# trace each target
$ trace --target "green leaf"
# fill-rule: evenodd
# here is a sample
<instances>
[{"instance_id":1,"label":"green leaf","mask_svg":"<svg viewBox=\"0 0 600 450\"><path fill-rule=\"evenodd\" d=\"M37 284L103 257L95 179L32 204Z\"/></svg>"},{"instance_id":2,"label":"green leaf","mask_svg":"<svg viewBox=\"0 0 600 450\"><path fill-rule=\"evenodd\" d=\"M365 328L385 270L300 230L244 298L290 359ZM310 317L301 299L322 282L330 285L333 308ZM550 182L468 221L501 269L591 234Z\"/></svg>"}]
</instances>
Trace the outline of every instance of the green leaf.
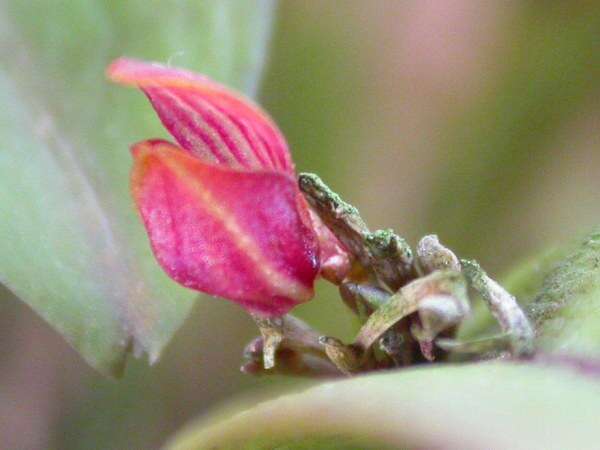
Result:
<instances>
[{"instance_id":1,"label":"green leaf","mask_svg":"<svg viewBox=\"0 0 600 450\"><path fill-rule=\"evenodd\" d=\"M580 245L558 264L545 278L540 292L530 305L531 314L536 326L538 346L542 349L563 352L567 352L572 355L600 357L600 231L588 236Z\"/></svg>"},{"instance_id":2,"label":"green leaf","mask_svg":"<svg viewBox=\"0 0 600 450\"><path fill-rule=\"evenodd\" d=\"M536 346L546 352L557 352L573 356L600 357L600 233L595 232L579 242L550 250L526 261L513 270L503 281L503 285L511 292L515 294L533 322L536 330ZM487 335L494 334L497 324L483 304L478 303L471 318L460 328L459 339L468 340Z\"/></svg>"},{"instance_id":3,"label":"green leaf","mask_svg":"<svg viewBox=\"0 0 600 450\"><path fill-rule=\"evenodd\" d=\"M600 2L578 2L566 11L562 3L520 2L510 23L500 60L476 100L459 111L442 138L442 143L447 159L434 176L435 182L428 223L430 228L438 230L443 241L462 256L480 258L488 254L491 262L508 261L521 250L511 244L510 229L518 223L514 212L528 206L524 201L531 192L533 183L547 177L547 165L561 156L555 151L556 141L565 127L588 105L600 87L600 54L597 50L600 21ZM556 208L569 210L570 204L557 203ZM482 261L489 271L494 268ZM543 221L553 220L547 216Z\"/></svg>"},{"instance_id":4,"label":"green leaf","mask_svg":"<svg viewBox=\"0 0 600 450\"><path fill-rule=\"evenodd\" d=\"M0 280L65 336L89 363L104 373L117 375L122 371L127 351L146 352L154 362L191 307L193 293L176 285L161 272L153 257L129 196L128 174L131 163L128 146L138 140L165 135L160 123L141 94L109 84L104 78L104 69L111 60L122 55L165 62L202 72L254 95L263 66L274 1L243 2L231 1L208 2L86 1L47 2L10 0L0 4L0 138Z\"/></svg>"},{"instance_id":5,"label":"green leaf","mask_svg":"<svg viewBox=\"0 0 600 450\"><path fill-rule=\"evenodd\" d=\"M505 448L534 449L565 448L597 448L597 428L600 415L600 383L597 379L579 374L571 369L499 363L486 363L460 366L440 366L383 373L323 384L299 393L284 395L223 419L222 413L189 426L177 435L166 447L171 450L236 449L289 449L420 448ZM368 443L368 447L360 447L358 443Z\"/></svg>"}]
</instances>

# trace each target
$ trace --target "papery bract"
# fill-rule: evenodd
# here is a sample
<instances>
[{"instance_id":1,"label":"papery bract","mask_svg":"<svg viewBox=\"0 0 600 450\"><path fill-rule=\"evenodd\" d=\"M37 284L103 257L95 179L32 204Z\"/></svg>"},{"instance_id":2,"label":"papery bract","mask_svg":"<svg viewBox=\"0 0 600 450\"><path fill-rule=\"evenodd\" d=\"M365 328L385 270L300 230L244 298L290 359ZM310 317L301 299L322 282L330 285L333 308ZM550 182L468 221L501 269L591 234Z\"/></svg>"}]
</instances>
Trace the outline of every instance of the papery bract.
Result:
<instances>
[{"instance_id":1,"label":"papery bract","mask_svg":"<svg viewBox=\"0 0 600 450\"><path fill-rule=\"evenodd\" d=\"M319 251L327 264L323 273L329 279L340 278L349 258L336 239L325 227L318 226L297 186L293 164L284 138L269 116L248 99L202 76L187 71L129 59L118 59L106 71L113 81L139 87L148 97L163 123L181 147L161 140L144 141L133 146L132 192L149 236L155 256L168 275L184 286L238 302L250 312L268 316L278 316L312 297L314 280L319 272ZM333 264L335 271L326 268Z\"/></svg>"}]
</instances>

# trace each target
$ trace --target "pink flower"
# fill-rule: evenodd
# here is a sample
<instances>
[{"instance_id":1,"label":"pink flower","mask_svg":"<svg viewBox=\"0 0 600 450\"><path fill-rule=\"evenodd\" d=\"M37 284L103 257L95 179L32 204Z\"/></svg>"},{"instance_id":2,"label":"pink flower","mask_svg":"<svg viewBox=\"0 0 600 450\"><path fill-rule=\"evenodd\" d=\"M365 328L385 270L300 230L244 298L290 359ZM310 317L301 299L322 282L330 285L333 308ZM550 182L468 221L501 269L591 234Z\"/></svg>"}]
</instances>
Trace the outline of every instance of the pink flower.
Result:
<instances>
[{"instance_id":1,"label":"pink flower","mask_svg":"<svg viewBox=\"0 0 600 450\"><path fill-rule=\"evenodd\" d=\"M161 140L147 140L133 145L134 166L131 175L131 190L149 237L154 254L168 276L186 287L235 301L250 312L266 316L282 316L297 304L312 299L314 280L320 272L330 279L340 278L349 266L348 257L335 238L317 219L298 190L294 168L285 139L268 115L248 99L200 75L156 64L127 59L117 59L107 70L108 77L115 82L137 86L146 94L164 125L180 146Z\"/></svg>"}]
</instances>

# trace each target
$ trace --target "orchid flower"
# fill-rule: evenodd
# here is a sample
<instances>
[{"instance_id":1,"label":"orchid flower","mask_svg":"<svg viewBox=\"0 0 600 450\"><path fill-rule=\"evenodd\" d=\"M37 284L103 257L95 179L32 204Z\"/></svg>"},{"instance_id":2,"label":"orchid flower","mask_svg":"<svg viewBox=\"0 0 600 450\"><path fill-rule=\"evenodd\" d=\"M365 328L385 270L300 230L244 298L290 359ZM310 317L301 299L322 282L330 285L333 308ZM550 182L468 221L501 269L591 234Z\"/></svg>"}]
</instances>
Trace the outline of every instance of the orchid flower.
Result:
<instances>
[{"instance_id":1,"label":"orchid flower","mask_svg":"<svg viewBox=\"0 0 600 450\"><path fill-rule=\"evenodd\" d=\"M319 274L333 281L340 281L349 266L348 254L329 230L311 210L298 188L294 166L284 137L270 117L249 99L205 77L188 71L130 59L118 59L109 66L106 74L114 82L139 87L148 98L164 125L179 145L157 139L145 140L132 146L134 164L131 174L131 191L147 232L156 259L170 277L186 287L237 302L249 312L264 317L281 316L298 304L310 300L314 294L313 283Z\"/></svg>"}]
</instances>

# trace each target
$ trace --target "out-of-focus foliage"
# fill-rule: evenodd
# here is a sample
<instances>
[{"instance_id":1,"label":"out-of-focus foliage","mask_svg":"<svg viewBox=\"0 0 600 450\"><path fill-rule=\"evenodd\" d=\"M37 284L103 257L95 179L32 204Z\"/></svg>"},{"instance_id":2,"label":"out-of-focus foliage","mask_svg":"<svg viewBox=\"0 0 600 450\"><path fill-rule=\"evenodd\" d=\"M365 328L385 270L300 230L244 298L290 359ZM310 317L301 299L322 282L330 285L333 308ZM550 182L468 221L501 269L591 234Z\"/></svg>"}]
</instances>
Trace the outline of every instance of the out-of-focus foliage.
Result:
<instances>
[{"instance_id":1,"label":"out-of-focus foliage","mask_svg":"<svg viewBox=\"0 0 600 450\"><path fill-rule=\"evenodd\" d=\"M519 230L520 216L511 214L511 208L518 212L535 185L543 182L556 158L564 158L563 150L557 147L564 128L584 109L597 107L597 94L600 88L600 53L598 49L598 31L600 27L600 7L592 2L576 2L572 3L527 1L522 4L518 15L510 24L506 45L493 77L474 103L451 122L442 142L445 158L438 171L430 212L429 222L442 233L450 246L468 254L488 254L505 262L514 256L515 249L502 243L511 240L511 233ZM597 224L599 219L588 216L571 219L581 225ZM560 199L545 198L538 201L555 201L557 207L561 205ZM582 192L581 201L593 192ZM538 218L542 221L552 218Z\"/></svg>"},{"instance_id":2,"label":"out-of-focus foliage","mask_svg":"<svg viewBox=\"0 0 600 450\"><path fill-rule=\"evenodd\" d=\"M191 307L192 292L183 290L165 276L155 263L130 201L127 184L131 161L127 147L134 142L163 132L141 95L111 86L104 80L104 69L113 58L123 55L174 63L206 73L223 82L254 93L261 72L270 30L272 0L252 4L241 2L186 2L153 4L143 1L121 2L34 2L6 1L0 7L1 70L0 75L0 133L3 142L0 157L0 280L52 324L91 364L104 373L121 374L127 351L146 352L154 362Z\"/></svg>"},{"instance_id":3,"label":"out-of-focus foliage","mask_svg":"<svg viewBox=\"0 0 600 450\"><path fill-rule=\"evenodd\" d=\"M444 448L448 449L487 448L534 449L565 448L595 448L597 441L597 418L600 413L600 385L598 381L577 373L571 368L541 367L513 364L488 363L461 367L451 366L407 370L393 373L363 376L352 380L329 383L263 403L245 412L214 423L203 422L189 428L176 437L167 448L171 450L245 449L303 448L303 443L319 436L338 436L339 450L348 450L356 448L345 443L352 438L369 442L377 448L387 445L397 448ZM333 447L317 443L312 447L316 450Z\"/></svg>"},{"instance_id":4,"label":"out-of-focus foliage","mask_svg":"<svg viewBox=\"0 0 600 450\"><path fill-rule=\"evenodd\" d=\"M530 314L536 325L539 348L543 350L554 350L575 355L600 359L600 232L591 235L548 273L538 294L529 305Z\"/></svg>"}]
</instances>

